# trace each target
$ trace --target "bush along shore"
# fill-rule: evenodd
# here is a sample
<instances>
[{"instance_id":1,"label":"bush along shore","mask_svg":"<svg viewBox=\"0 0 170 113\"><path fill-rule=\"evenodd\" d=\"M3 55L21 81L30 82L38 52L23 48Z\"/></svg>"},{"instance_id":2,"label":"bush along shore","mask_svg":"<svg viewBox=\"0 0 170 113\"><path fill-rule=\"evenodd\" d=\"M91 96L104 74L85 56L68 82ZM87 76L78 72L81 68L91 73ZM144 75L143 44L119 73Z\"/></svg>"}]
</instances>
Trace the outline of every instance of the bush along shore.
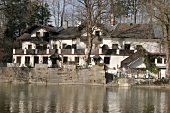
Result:
<instances>
[{"instance_id":1,"label":"bush along shore","mask_svg":"<svg viewBox=\"0 0 170 113\"><path fill-rule=\"evenodd\" d=\"M114 80L108 83L107 82L107 86L121 86L125 87L123 86L139 87L153 87L157 88L156 87L158 88L163 87L170 88L170 80L168 79L163 79L165 78L159 79L143 79L127 78L119 78L117 77L113 79Z\"/></svg>"},{"instance_id":2,"label":"bush along shore","mask_svg":"<svg viewBox=\"0 0 170 113\"><path fill-rule=\"evenodd\" d=\"M170 88L170 79L167 79L163 78L161 79L146 79L136 80L136 82L134 86L141 87L151 87L155 88L155 87L159 88L162 87L166 88Z\"/></svg>"}]
</instances>

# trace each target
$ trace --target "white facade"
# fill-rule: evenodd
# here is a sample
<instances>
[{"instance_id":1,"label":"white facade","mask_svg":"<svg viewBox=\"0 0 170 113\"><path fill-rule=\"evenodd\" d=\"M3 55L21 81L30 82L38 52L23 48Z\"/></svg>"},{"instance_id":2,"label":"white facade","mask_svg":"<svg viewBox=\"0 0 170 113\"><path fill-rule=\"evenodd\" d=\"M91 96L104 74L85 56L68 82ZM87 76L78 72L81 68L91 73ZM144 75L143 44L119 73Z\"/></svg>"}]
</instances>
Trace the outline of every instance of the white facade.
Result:
<instances>
[{"instance_id":1,"label":"white facade","mask_svg":"<svg viewBox=\"0 0 170 113\"><path fill-rule=\"evenodd\" d=\"M44 63L48 64L48 67L52 67L52 63L54 63L51 58L50 58L52 54L51 51L53 51L57 50L57 54L61 57L61 61L57 61L59 64L59 68L60 66L61 68L63 63L72 62L76 62L76 65L83 66L85 66L86 63L84 59L87 50L86 47L86 43L80 41L80 37L79 37L75 39L68 39L70 38L64 39L60 38L58 39L54 38L50 38L48 44L45 45L47 49L42 51L38 50L35 43L31 41L22 41L22 46L21 50L13 50L13 63L20 63L20 67L25 66L23 67L28 66L28 64L26 65L29 61L29 66L33 67L34 67L35 63L43 64ZM91 54L90 57L91 57L90 66L95 65L97 65L96 64L93 57L97 54L101 57L100 63L105 63L108 68L108 72L116 74L117 72L121 66L121 62L129 57L129 55L120 53L121 50L125 51L132 50L134 51L134 54L137 50L137 46L139 45L143 47L144 49L150 53L161 53L162 51L162 46L160 42L160 39L149 39L121 38L111 38L108 36L101 36L101 41L102 43L97 46L93 46L93 49L96 49L97 53L95 54ZM129 64L128 65L129 67L134 68L146 68L141 55L141 58L136 59ZM43 33L48 31L43 28L35 28L31 33L31 38L35 38L36 37L36 33L39 32L39 36L41 37L45 34ZM108 48L106 49L115 49L116 53L111 54L107 55L102 53L102 47L107 44ZM92 33L95 35L96 31L99 31L99 35L102 35L102 31L98 28L93 28L96 30ZM68 44L71 48L68 49L68 52L62 52ZM161 67L161 66L165 67L165 64L160 64L156 62L155 63L156 65ZM82 50L81 54L76 54L76 50ZM113 48L113 44L114 45L116 44L118 48ZM87 36L87 32L81 35L83 36ZM77 49L72 48L73 44L75 46L76 44L76 48ZM124 46L128 45L128 49ZM163 69L162 71L161 69L161 73L164 73ZM18 59L22 61L17 61ZM26 63L26 59L27 57L27 61ZM20 53L17 52L20 51Z\"/></svg>"},{"instance_id":2,"label":"white facade","mask_svg":"<svg viewBox=\"0 0 170 113\"><path fill-rule=\"evenodd\" d=\"M157 39L140 39L124 38L120 39L122 38L105 38L107 39L103 39L103 44L102 43L101 46L102 48L102 45L109 45L108 46L110 50L112 48L112 44L118 44L118 48L121 49L125 49L125 44L130 44L130 50L135 50L137 45L143 45L141 46L149 52L154 53L160 53L162 52L162 48L160 47L162 47L161 43L158 42L161 40Z\"/></svg>"}]
</instances>

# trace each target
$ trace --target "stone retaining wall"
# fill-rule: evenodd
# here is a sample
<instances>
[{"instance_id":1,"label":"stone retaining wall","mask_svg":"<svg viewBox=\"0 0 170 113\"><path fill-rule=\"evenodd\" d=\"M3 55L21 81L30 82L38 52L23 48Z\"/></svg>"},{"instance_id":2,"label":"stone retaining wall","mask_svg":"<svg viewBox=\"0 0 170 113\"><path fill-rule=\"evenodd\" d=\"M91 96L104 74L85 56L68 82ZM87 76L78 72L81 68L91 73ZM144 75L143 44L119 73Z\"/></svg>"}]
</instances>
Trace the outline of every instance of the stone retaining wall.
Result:
<instances>
[{"instance_id":1,"label":"stone retaining wall","mask_svg":"<svg viewBox=\"0 0 170 113\"><path fill-rule=\"evenodd\" d=\"M103 67L96 66L92 66L94 67L90 69L81 69L69 68L65 69L53 68L47 68L47 66L40 64L42 65L38 65L34 68L18 67L1 67L0 70L0 82L4 82L21 83L19 82L28 83L48 83L67 84L105 84L105 73L103 69Z\"/></svg>"}]
</instances>

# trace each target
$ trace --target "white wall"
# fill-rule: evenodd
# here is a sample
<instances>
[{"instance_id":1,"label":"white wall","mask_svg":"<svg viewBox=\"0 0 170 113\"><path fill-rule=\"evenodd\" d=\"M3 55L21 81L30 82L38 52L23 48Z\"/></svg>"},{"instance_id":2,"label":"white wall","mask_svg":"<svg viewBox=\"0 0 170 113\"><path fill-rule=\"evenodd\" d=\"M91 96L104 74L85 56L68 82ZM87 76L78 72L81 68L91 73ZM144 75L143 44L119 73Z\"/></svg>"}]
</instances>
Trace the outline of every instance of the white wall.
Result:
<instances>
[{"instance_id":1,"label":"white wall","mask_svg":"<svg viewBox=\"0 0 170 113\"><path fill-rule=\"evenodd\" d=\"M125 56L113 55L115 56L111 55L113 56L107 55L100 55L103 60L104 60L104 57L110 57L110 64L108 64L106 65L110 68L115 68L116 70L118 66L118 69L121 65L121 61L127 58L129 56Z\"/></svg>"},{"instance_id":2,"label":"white wall","mask_svg":"<svg viewBox=\"0 0 170 113\"><path fill-rule=\"evenodd\" d=\"M159 42L160 39L132 39L128 38L124 39L126 38L119 39L121 38L114 38L110 39L112 38L106 38L108 39L103 39L103 44L99 45L102 47L102 45L107 44L111 50L112 46L112 44L118 44L119 49L124 49L124 44L129 44L131 45L130 49L133 50L136 48L136 45L142 45L144 49L146 49L148 52L155 53L161 52L161 44Z\"/></svg>"},{"instance_id":3,"label":"white wall","mask_svg":"<svg viewBox=\"0 0 170 113\"><path fill-rule=\"evenodd\" d=\"M42 28L38 28L34 30L31 32L31 37L36 37L36 32L40 32L40 36L43 36L43 32L48 32L44 29Z\"/></svg>"},{"instance_id":4,"label":"white wall","mask_svg":"<svg viewBox=\"0 0 170 113\"><path fill-rule=\"evenodd\" d=\"M70 40L51 40L50 43L50 49L53 49L53 45L56 44L57 44L58 50L60 46L62 50L63 48L63 44L70 45L72 46L73 42L72 43L72 39Z\"/></svg>"},{"instance_id":5,"label":"white wall","mask_svg":"<svg viewBox=\"0 0 170 113\"><path fill-rule=\"evenodd\" d=\"M32 45L32 49L35 49L36 47L36 45L35 44L30 42L31 41L25 41L23 42L22 43L22 49L26 49L24 48L28 49L28 45Z\"/></svg>"},{"instance_id":6,"label":"white wall","mask_svg":"<svg viewBox=\"0 0 170 113\"><path fill-rule=\"evenodd\" d=\"M75 61L75 57L79 57L79 65L83 66L85 64L84 59L84 55L63 55L63 57L68 57L68 61Z\"/></svg>"},{"instance_id":7,"label":"white wall","mask_svg":"<svg viewBox=\"0 0 170 113\"><path fill-rule=\"evenodd\" d=\"M63 49L62 45L64 44L69 45L73 46L72 45L72 44L76 44L77 49L85 49L86 48L86 44L84 42L80 42L80 39L79 38L75 40L70 39L72 40L51 40L49 41L49 45L50 49L53 49L53 44L57 44L58 49L57 47L58 50L61 45L61 49Z\"/></svg>"},{"instance_id":8,"label":"white wall","mask_svg":"<svg viewBox=\"0 0 170 113\"><path fill-rule=\"evenodd\" d=\"M43 63L43 57L50 57L50 55L13 55L13 59L15 59L14 62L15 63L17 63L17 57L21 57L21 62L20 67L25 66L25 57L30 57L30 66L32 66L33 68L34 64L34 56L35 56L39 57L39 62L40 64Z\"/></svg>"}]
</instances>

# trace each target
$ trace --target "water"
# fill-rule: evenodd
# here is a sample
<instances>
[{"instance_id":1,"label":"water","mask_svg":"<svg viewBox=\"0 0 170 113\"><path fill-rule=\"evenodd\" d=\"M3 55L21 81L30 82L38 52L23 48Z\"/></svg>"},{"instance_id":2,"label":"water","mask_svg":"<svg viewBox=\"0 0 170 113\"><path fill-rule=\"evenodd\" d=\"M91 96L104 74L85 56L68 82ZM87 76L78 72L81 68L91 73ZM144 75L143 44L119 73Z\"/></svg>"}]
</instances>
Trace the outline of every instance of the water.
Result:
<instances>
[{"instance_id":1,"label":"water","mask_svg":"<svg viewBox=\"0 0 170 113\"><path fill-rule=\"evenodd\" d=\"M123 88L113 87L108 88L101 86L95 86L73 85L30 85L32 84L26 85L1 84L0 85L0 113L170 113L170 90L166 89L160 89L138 88Z\"/></svg>"}]
</instances>

